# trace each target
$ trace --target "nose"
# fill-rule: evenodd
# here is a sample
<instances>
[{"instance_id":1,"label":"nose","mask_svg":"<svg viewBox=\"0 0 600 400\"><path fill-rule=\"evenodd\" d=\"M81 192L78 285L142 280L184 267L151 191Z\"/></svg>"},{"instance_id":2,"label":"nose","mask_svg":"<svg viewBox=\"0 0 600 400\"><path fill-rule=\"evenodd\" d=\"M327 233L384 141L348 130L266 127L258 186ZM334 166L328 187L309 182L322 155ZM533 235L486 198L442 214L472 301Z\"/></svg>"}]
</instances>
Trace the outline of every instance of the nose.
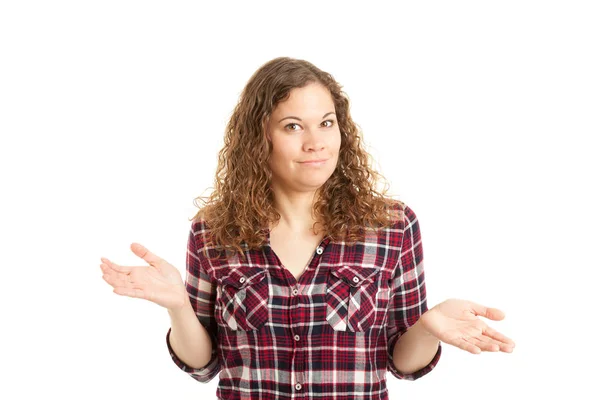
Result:
<instances>
[{"instance_id":1,"label":"nose","mask_svg":"<svg viewBox=\"0 0 600 400\"><path fill-rule=\"evenodd\" d=\"M310 130L306 130L305 141L303 147L304 151L322 151L325 147L325 141L323 140L322 133L320 135L317 129L317 131Z\"/></svg>"}]
</instances>

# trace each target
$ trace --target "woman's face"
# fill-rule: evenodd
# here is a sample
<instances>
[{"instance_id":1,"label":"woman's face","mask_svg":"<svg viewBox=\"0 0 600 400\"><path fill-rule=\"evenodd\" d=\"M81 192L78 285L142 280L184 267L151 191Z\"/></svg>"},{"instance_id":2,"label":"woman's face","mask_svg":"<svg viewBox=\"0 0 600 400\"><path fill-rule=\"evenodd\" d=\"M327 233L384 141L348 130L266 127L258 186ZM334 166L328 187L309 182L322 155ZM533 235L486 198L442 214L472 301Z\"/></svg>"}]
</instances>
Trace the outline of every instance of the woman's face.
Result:
<instances>
[{"instance_id":1,"label":"woman's face","mask_svg":"<svg viewBox=\"0 0 600 400\"><path fill-rule=\"evenodd\" d=\"M341 140L341 136L335 113L334 103L328 90L320 84L312 83L304 87L292 89L289 98L284 102L279 103L272 113L267 125L267 137L272 143L272 151L269 161L269 165L272 171L272 183L273 187L287 192L292 191L300 192L315 191L326 182L333 173L337 164ZM318 163L306 163L315 160L325 160Z\"/></svg>"}]
</instances>

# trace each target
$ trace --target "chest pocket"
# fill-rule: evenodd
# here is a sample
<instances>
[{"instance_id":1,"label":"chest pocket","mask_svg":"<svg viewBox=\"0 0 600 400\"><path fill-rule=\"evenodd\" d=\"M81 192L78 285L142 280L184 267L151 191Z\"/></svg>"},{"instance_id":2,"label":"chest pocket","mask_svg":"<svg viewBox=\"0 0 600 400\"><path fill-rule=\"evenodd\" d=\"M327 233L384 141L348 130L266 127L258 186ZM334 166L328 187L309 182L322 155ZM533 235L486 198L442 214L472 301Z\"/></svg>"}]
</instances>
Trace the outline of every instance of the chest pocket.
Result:
<instances>
[{"instance_id":1,"label":"chest pocket","mask_svg":"<svg viewBox=\"0 0 600 400\"><path fill-rule=\"evenodd\" d=\"M219 280L217 302L220 308L217 313L217 321L232 330L257 330L263 326L268 319L268 313L269 289L266 269L259 267L240 266L238 267L232 267L228 274L218 279Z\"/></svg>"},{"instance_id":2,"label":"chest pocket","mask_svg":"<svg viewBox=\"0 0 600 400\"><path fill-rule=\"evenodd\" d=\"M359 332L368 330L382 324L385 318L385 311L390 290L388 280L383 277L381 268L358 265L344 265L339 267L332 267L328 274L327 292L326 293L327 321L332 328L337 331L344 331ZM384 301L384 306L380 308L379 301Z\"/></svg>"}]
</instances>

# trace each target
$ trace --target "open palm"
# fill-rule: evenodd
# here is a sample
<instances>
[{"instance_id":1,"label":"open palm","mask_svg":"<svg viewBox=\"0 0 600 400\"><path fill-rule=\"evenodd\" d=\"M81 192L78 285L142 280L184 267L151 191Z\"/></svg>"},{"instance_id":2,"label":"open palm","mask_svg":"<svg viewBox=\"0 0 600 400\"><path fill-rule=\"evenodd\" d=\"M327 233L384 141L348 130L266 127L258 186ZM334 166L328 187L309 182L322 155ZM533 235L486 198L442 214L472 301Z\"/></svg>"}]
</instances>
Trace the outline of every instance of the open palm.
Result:
<instances>
[{"instance_id":1,"label":"open palm","mask_svg":"<svg viewBox=\"0 0 600 400\"><path fill-rule=\"evenodd\" d=\"M490 327L477 316L481 316L493 320L504 320L504 313L499 309L485 307L473 302L457 299L449 299L437 305L423 314L420 318L423 326L428 332L444 342L475 354L485 351L495 351L512 352L515 344L512 340Z\"/></svg>"},{"instance_id":2,"label":"open palm","mask_svg":"<svg viewBox=\"0 0 600 400\"><path fill-rule=\"evenodd\" d=\"M121 295L148 300L169 309L175 309L183 307L188 298L185 286L179 270L138 243L132 243L131 250L150 265L148 266L123 266L116 264L105 258L100 258L103 262L100 266L103 272L103 279L114 288L112 292Z\"/></svg>"}]
</instances>

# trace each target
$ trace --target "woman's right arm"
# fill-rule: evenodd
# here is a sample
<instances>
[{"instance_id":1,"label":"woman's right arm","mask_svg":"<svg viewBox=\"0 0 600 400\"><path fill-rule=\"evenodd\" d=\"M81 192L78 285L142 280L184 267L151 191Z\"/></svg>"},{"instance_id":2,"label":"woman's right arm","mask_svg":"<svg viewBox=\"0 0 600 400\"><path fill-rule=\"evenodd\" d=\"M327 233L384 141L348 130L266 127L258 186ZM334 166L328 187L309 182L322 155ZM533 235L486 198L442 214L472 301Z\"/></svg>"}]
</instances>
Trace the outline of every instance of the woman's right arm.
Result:
<instances>
[{"instance_id":1,"label":"woman's right arm","mask_svg":"<svg viewBox=\"0 0 600 400\"><path fill-rule=\"evenodd\" d=\"M212 342L208 332L199 321L188 299L180 309L167 309L171 320L171 328L168 334L168 340L172 349L179 359L189 366L197 369L204 368L210 362L212 351Z\"/></svg>"},{"instance_id":2,"label":"woman's right arm","mask_svg":"<svg viewBox=\"0 0 600 400\"><path fill-rule=\"evenodd\" d=\"M198 248L197 240L203 237L204 224L192 224L188 237L188 249L186 259L186 275L183 285L183 295L180 300L166 307L171 319L171 325L166 336L166 342L172 359L178 367L200 382L208 382L220 372L222 366L217 349L217 338L218 332L216 320L214 315L217 290L217 286L211 279L200 260L201 254ZM199 234L194 233L198 228Z\"/></svg>"},{"instance_id":3,"label":"woman's right arm","mask_svg":"<svg viewBox=\"0 0 600 400\"><path fill-rule=\"evenodd\" d=\"M166 308L171 318L171 326L167 332L166 341L172 359L178 367L200 382L208 382L222 370L217 348L217 325L214 315L216 296L216 287L202 264L196 240L195 228L203 229L203 224L197 225L193 223L189 232L186 261L186 277L184 281L178 269L140 244L132 243L131 250L150 265L148 266L121 266L105 258L101 258L102 262L103 279L114 288L113 292L119 295L148 300Z\"/></svg>"}]
</instances>

